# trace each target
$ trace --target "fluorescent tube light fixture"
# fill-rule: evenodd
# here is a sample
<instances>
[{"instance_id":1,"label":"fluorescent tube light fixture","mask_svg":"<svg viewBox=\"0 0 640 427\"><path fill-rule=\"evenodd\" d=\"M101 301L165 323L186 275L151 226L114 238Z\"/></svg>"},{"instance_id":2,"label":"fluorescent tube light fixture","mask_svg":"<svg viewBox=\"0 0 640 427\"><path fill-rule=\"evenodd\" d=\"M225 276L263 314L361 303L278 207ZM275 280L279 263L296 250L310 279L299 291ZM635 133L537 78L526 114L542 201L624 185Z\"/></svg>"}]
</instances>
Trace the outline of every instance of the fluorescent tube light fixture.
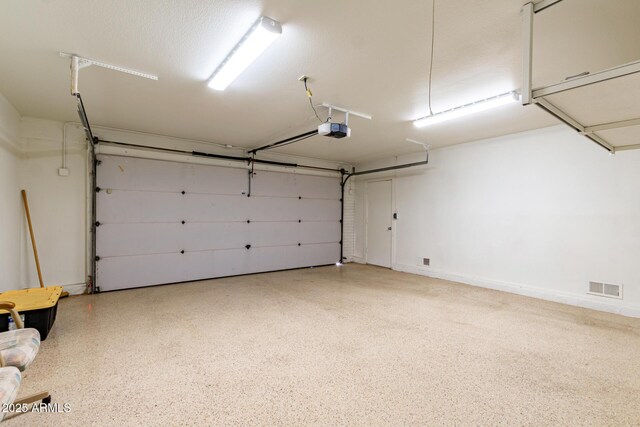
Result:
<instances>
[{"instance_id":1,"label":"fluorescent tube light fixture","mask_svg":"<svg viewBox=\"0 0 640 427\"><path fill-rule=\"evenodd\" d=\"M444 111L418 119L413 122L416 127L420 128L453 119L469 115L501 106L517 101L519 97L516 92L509 92L503 94L481 100Z\"/></svg>"},{"instance_id":2,"label":"fluorescent tube light fixture","mask_svg":"<svg viewBox=\"0 0 640 427\"><path fill-rule=\"evenodd\" d=\"M269 47L282 32L282 28L279 22L267 17L261 16L254 24L222 62L214 72L207 85L213 89L222 91L231 83L263 52Z\"/></svg>"}]
</instances>

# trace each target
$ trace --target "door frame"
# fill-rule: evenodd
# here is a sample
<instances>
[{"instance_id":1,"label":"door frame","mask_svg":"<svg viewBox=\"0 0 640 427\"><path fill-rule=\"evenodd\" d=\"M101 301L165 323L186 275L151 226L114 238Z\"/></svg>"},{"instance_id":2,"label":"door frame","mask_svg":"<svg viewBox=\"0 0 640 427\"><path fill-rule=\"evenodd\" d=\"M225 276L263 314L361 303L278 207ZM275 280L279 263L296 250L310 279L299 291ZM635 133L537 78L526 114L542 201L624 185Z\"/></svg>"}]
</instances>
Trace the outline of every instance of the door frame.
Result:
<instances>
[{"instance_id":1,"label":"door frame","mask_svg":"<svg viewBox=\"0 0 640 427\"><path fill-rule=\"evenodd\" d=\"M364 262L368 265L368 258L369 246L368 238L369 216L369 205L368 201L369 197L369 183L385 181L391 181L391 211L392 215L396 213L395 186L395 179L391 177L387 177L385 178L378 178L366 180L364 183L365 187L365 196L364 200L365 210L364 214L365 216L364 250ZM391 235L391 240L390 269L393 270L396 262L396 221L392 217L391 222L392 226Z\"/></svg>"}]
</instances>

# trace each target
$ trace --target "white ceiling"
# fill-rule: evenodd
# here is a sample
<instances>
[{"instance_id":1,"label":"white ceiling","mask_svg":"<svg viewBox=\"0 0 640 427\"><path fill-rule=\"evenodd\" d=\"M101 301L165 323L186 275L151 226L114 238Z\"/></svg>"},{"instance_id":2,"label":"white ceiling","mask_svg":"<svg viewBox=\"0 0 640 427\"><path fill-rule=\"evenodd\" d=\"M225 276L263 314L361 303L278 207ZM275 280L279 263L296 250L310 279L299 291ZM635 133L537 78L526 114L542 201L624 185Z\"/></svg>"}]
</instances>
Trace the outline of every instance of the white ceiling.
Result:
<instances>
[{"instance_id":1,"label":"white ceiling","mask_svg":"<svg viewBox=\"0 0 640 427\"><path fill-rule=\"evenodd\" d=\"M351 118L352 138L339 141L318 137L281 149L286 153L353 162L414 151L417 147L404 141L407 137L442 146L552 125L558 122L534 106L525 108L515 104L475 116L418 130L413 127L410 120L426 115L432 2L413 0L342 1L256 0L185 0L179 1L139 0L87 1L22 0L0 2L0 91L23 115L65 121L77 121L74 99L69 95L69 61L58 56L59 51L73 52L86 57L160 75L157 82L94 67L80 71L80 87L92 124L251 147L311 129L318 125L298 78L302 73L310 76L315 101L335 104L373 115L373 121ZM436 15L432 107L438 111L520 87L522 58L520 9L525 0L436 0ZM638 59L640 4L637 0L566 0L536 16L535 85L552 83L583 71L594 71ZM207 88L206 79L259 15L269 16L283 23L283 36L223 93Z\"/></svg>"}]
</instances>

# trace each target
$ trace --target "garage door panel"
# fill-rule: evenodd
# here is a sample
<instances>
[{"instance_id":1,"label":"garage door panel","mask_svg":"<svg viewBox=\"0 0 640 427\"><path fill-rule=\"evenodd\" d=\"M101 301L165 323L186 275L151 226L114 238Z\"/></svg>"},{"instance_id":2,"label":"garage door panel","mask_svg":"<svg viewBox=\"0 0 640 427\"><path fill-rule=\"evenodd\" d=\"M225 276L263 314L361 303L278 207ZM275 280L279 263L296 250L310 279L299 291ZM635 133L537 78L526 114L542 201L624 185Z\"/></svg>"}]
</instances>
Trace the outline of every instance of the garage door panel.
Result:
<instances>
[{"instance_id":1,"label":"garage door panel","mask_svg":"<svg viewBox=\"0 0 640 427\"><path fill-rule=\"evenodd\" d=\"M297 190L303 198L322 198L338 200L341 198L341 187L339 178L313 176L309 175L298 175L296 182L298 190Z\"/></svg>"},{"instance_id":2,"label":"garage door panel","mask_svg":"<svg viewBox=\"0 0 640 427\"><path fill-rule=\"evenodd\" d=\"M249 268L249 251L243 248L244 249L219 251L214 252L215 264L217 267L215 274L210 277L222 277L246 274L250 273Z\"/></svg>"},{"instance_id":3,"label":"garage door panel","mask_svg":"<svg viewBox=\"0 0 640 427\"><path fill-rule=\"evenodd\" d=\"M289 269L301 267L300 262L300 248L295 244L294 246L285 246L258 248L250 250L250 260L252 273L256 273Z\"/></svg>"},{"instance_id":4,"label":"garage door panel","mask_svg":"<svg viewBox=\"0 0 640 427\"><path fill-rule=\"evenodd\" d=\"M251 221L297 221L300 217L300 203L299 199L287 198L259 197L252 197L248 198L250 201Z\"/></svg>"},{"instance_id":5,"label":"garage door panel","mask_svg":"<svg viewBox=\"0 0 640 427\"><path fill-rule=\"evenodd\" d=\"M301 250L301 246L295 246L288 246L280 248L276 254L275 261L273 265L273 270L280 270L305 267L311 266L302 264Z\"/></svg>"},{"instance_id":6,"label":"garage door panel","mask_svg":"<svg viewBox=\"0 0 640 427\"><path fill-rule=\"evenodd\" d=\"M309 199L302 199L300 205L300 215L303 220L340 220L341 216L341 202L337 200Z\"/></svg>"},{"instance_id":7,"label":"garage door panel","mask_svg":"<svg viewBox=\"0 0 640 427\"><path fill-rule=\"evenodd\" d=\"M218 277L220 267L216 255L216 251L201 251L197 252L186 252L183 256L183 262L185 270L188 274L189 280L200 280Z\"/></svg>"},{"instance_id":8,"label":"garage door panel","mask_svg":"<svg viewBox=\"0 0 640 427\"><path fill-rule=\"evenodd\" d=\"M242 249L205 251L185 253L184 257L185 270L188 274L189 280L201 280L222 277L233 276L243 274L247 274L248 258L248 250Z\"/></svg>"},{"instance_id":9,"label":"garage door panel","mask_svg":"<svg viewBox=\"0 0 640 427\"><path fill-rule=\"evenodd\" d=\"M339 243L328 243L326 244L310 244L301 246L302 249L301 254L301 262L306 266L333 264L339 260L340 248Z\"/></svg>"},{"instance_id":10,"label":"garage door panel","mask_svg":"<svg viewBox=\"0 0 640 427\"><path fill-rule=\"evenodd\" d=\"M339 259L340 245L332 242L339 241L340 195L339 179L299 175L288 173L258 171L252 184L252 197L240 194L248 189L247 170L181 163L100 155L101 164L98 168L97 219L101 224L97 230L97 285L103 291L278 270L333 263Z\"/></svg>"},{"instance_id":11,"label":"garage door panel","mask_svg":"<svg viewBox=\"0 0 640 427\"><path fill-rule=\"evenodd\" d=\"M302 222L300 225L300 243L315 243L338 242L340 241L340 233L341 229L339 221L322 221L318 222Z\"/></svg>"},{"instance_id":12,"label":"garage door panel","mask_svg":"<svg viewBox=\"0 0 640 427\"><path fill-rule=\"evenodd\" d=\"M273 257L275 252L277 254L276 248L261 248L253 247L248 251L247 258L248 264L247 269L247 273L256 273L274 270L271 266L274 261Z\"/></svg>"},{"instance_id":13,"label":"garage door panel","mask_svg":"<svg viewBox=\"0 0 640 427\"><path fill-rule=\"evenodd\" d=\"M97 168L97 175L98 181L103 188L155 191L176 192L183 190L183 184L184 170L181 163L169 162L164 162L162 169L162 174L154 173L158 166L157 161L153 160L115 156L100 156L101 163Z\"/></svg>"},{"instance_id":14,"label":"garage door panel","mask_svg":"<svg viewBox=\"0 0 640 427\"><path fill-rule=\"evenodd\" d=\"M300 224L297 222L251 222L249 232L249 241L252 246L296 245L300 242L299 235Z\"/></svg>"},{"instance_id":15,"label":"garage door panel","mask_svg":"<svg viewBox=\"0 0 640 427\"><path fill-rule=\"evenodd\" d=\"M114 190L111 194L101 190L97 195L96 206L97 204L97 220L106 223L120 223L124 222L128 223L141 222L174 222L179 221L183 214L184 209L181 200L182 196L178 193L151 192L129 191Z\"/></svg>"},{"instance_id":16,"label":"garage door panel","mask_svg":"<svg viewBox=\"0 0 640 427\"><path fill-rule=\"evenodd\" d=\"M178 254L167 254L102 258L97 264L98 285L101 290L114 290L180 282L187 280L183 264L183 255Z\"/></svg>"},{"instance_id":17,"label":"garage door panel","mask_svg":"<svg viewBox=\"0 0 640 427\"><path fill-rule=\"evenodd\" d=\"M184 199L184 215L186 220L190 222L205 222L246 220L249 213L249 198L245 196L221 196L197 194L187 194Z\"/></svg>"},{"instance_id":18,"label":"garage door panel","mask_svg":"<svg viewBox=\"0 0 640 427\"><path fill-rule=\"evenodd\" d=\"M252 196L263 196L296 197L300 196L296 181L298 177L293 174L289 174L265 171L256 171L252 181Z\"/></svg>"},{"instance_id":19,"label":"garage door panel","mask_svg":"<svg viewBox=\"0 0 640 427\"><path fill-rule=\"evenodd\" d=\"M178 223L142 223L110 224L106 223L97 228L96 250L101 257L139 255L161 253L179 252L184 246L182 225Z\"/></svg>"},{"instance_id":20,"label":"garage door panel","mask_svg":"<svg viewBox=\"0 0 640 427\"><path fill-rule=\"evenodd\" d=\"M184 185L186 191L192 193L217 194L226 194L241 195L247 191L248 175L246 170L234 168L213 167L205 165L196 165L192 164L186 166Z\"/></svg>"},{"instance_id":21,"label":"garage door panel","mask_svg":"<svg viewBox=\"0 0 640 427\"><path fill-rule=\"evenodd\" d=\"M249 224L245 223L236 222L234 223L188 223L183 226L184 239L185 243L184 246L187 251L218 250L223 249L240 249L250 242L249 233Z\"/></svg>"}]
</instances>

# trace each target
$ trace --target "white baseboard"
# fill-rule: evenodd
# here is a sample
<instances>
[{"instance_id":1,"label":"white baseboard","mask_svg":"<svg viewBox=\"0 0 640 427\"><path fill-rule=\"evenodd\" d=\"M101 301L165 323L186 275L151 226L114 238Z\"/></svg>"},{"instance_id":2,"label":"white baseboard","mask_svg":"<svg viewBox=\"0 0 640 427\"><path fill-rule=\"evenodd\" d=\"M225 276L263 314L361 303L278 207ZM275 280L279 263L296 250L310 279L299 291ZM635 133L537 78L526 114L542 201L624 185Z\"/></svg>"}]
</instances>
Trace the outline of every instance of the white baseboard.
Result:
<instances>
[{"instance_id":1,"label":"white baseboard","mask_svg":"<svg viewBox=\"0 0 640 427\"><path fill-rule=\"evenodd\" d=\"M534 287L521 284L467 276L445 272L425 267L397 263L392 266L393 271L394 270L461 283L491 289L527 296L550 301L632 317L640 317L640 306L628 304L621 300L609 300L604 301L596 300L597 296L582 295L566 292Z\"/></svg>"},{"instance_id":2,"label":"white baseboard","mask_svg":"<svg viewBox=\"0 0 640 427\"><path fill-rule=\"evenodd\" d=\"M63 290L67 292L71 295L80 295L86 293L86 288L87 290L86 284L82 283L79 284L63 285Z\"/></svg>"}]
</instances>

